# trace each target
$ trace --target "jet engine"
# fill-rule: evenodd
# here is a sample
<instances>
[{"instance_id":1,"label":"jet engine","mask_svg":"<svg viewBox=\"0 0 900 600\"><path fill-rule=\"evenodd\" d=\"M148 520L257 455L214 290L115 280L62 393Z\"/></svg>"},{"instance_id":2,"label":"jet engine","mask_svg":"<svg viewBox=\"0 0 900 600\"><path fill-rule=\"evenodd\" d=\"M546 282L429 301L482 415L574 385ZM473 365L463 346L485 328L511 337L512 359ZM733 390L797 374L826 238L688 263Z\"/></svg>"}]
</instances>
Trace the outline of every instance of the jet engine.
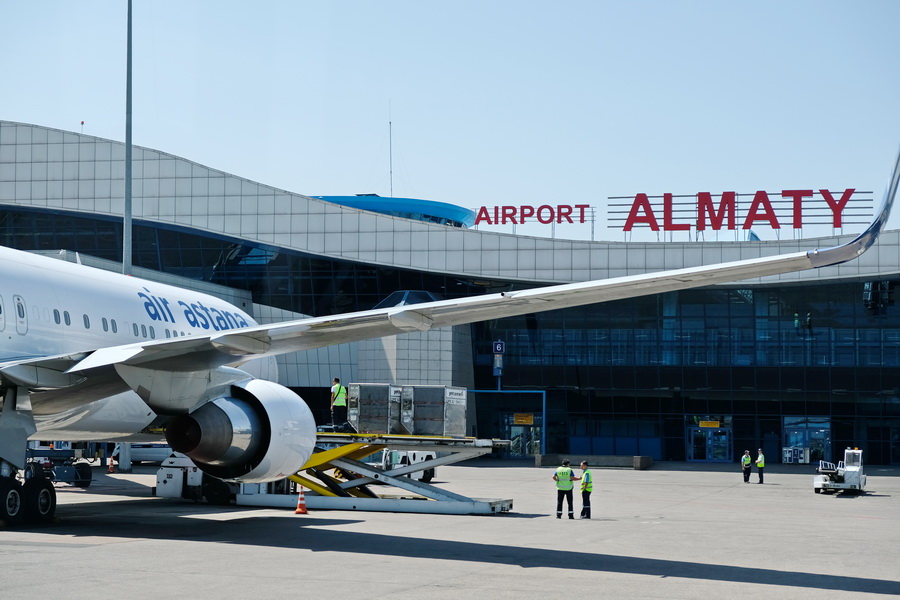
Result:
<instances>
[{"instance_id":1,"label":"jet engine","mask_svg":"<svg viewBox=\"0 0 900 600\"><path fill-rule=\"evenodd\" d=\"M230 395L207 402L191 413L175 417L166 428L166 439L173 450L186 454L203 472L220 479L236 482L264 482L282 479L295 473L306 463L316 443L316 426L311 412L305 402L293 392L281 385L266 380L252 379L232 385Z\"/></svg>"}]
</instances>

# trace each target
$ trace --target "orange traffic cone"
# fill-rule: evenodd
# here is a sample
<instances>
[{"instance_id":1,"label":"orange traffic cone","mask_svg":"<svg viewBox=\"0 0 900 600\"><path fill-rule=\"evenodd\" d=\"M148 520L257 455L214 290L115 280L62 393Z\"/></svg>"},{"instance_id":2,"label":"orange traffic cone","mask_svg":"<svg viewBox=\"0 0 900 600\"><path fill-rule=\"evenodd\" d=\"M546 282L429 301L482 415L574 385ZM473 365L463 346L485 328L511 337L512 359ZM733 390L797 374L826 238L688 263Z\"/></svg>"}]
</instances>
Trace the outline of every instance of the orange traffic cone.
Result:
<instances>
[{"instance_id":1,"label":"orange traffic cone","mask_svg":"<svg viewBox=\"0 0 900 600\"><path fill-rule=\"evenodd\" d=\"M108 473L115 473L115 465L114 461L112 457L109 457L108 464Z\"/></svg>"},{"instance_id":2,"label":"orange traffic cone","mask_svg":"<svg viewBox=\"0 0 900 600\"><path fill-rule=\"evenodd\" d=\"M302 485L299 489L299 493L297 506L294 514L308 514Z\"/></svg>"}]
</instances>

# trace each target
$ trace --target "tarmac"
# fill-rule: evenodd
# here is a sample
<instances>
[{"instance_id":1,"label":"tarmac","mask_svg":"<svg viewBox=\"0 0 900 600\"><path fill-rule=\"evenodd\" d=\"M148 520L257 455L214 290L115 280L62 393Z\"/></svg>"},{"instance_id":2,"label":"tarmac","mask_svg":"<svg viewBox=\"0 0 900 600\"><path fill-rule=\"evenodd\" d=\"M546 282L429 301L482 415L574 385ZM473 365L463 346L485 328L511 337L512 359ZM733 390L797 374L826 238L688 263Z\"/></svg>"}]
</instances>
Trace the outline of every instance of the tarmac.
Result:
<instances>
[{"instance_id":1,"label":"tarmac","mask_svg":"<svg viewBox=\"0 0 900 600\"><path fill-rule=\"evenodd\" d=\"M592 520L556 520L553 470L521 462L478 459L438 469L434 484L469 496L514 499L514 511L506 514L475 516L319 511L297 516L293 510L214 506L150 496L157 467L138 466L133 474L108 474L94 467L95 480L87 490L59 485L57 523L32 529L0 528L0 598L131 599L327 598L356 596L368 599L518 598L818 598L882 598L900 594L900 468L867 467L868 483L866 494L813 494L811 465L773 465L766 468L765 484L744 484L738 464L657 463L647 471L596 468ZM576 518L582 504L576 492Z\"/></svg>"}]
</instances>

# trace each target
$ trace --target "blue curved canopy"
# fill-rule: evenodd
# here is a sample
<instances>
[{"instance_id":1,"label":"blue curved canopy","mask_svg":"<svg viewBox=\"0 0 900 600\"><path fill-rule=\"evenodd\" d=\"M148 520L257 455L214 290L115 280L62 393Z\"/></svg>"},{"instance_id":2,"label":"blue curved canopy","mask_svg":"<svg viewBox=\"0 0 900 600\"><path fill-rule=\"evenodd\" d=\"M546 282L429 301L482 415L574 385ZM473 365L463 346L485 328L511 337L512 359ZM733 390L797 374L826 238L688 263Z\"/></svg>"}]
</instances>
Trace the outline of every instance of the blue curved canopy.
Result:
<instances>
[{"instance_id":1,"label":"blue curved canopy","mask_svg":"<svg viewBox=\"0 0 900 600\"><path fill-rule=\"evenodd\" d=\"M475 221L475 212L469 209L441 202L410 198L382 197L375 195L358 195L356 196L312 196L316 198L344 206L395 216L417 220L467 228L473 226Z\"/></svg>"}]
</instances>

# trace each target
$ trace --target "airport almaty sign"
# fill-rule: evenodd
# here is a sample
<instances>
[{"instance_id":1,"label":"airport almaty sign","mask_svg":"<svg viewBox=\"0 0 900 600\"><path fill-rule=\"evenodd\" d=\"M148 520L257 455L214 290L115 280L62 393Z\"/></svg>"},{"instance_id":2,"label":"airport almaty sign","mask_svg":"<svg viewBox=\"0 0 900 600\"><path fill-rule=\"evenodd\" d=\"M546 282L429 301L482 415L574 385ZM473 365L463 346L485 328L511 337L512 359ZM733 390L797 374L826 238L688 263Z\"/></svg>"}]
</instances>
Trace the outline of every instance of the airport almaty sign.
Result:
<instances>
[{"instance_id":1,"label":"airport almaty sign","mask_svg":"<svg viewBox=\"0 0 900 600\"><path fill-rule=\"evenodd\" d=\"M668 193L658 196L649 196L641 192L633 197L611 197L609 207L610 224L621 221L627 207L627 214L621 226L622 231L630 231L637 226L645 226L654 231L689 231L749 229L762 226L777 230L786 225L799 230L805 223L827 225L836 228L856 222L852 217L864 217L864 214L844 212L850 206L859 207L864 202L870 209L872 203L871 192L858 192L852 187L839 192L822 189L799 189L776 192L758 191L752 194L739 194L735 192L724 192L716 198L710 192L700 192L695 195L679 196Z\"/></svg>"},{"instance_id":2,"label":"airport almaty sign","mask_svg":"<svg viewBox=\"0 0 900 600\"><path fill-rule=\"evenodd\" d=\"M667 193L655 196L639 193L633 196L614 196L607 199L607 223L609 228L629 232L636 228L648 228L656 232L743 230L768 227L774 230L790 227L796 230L806 225L830 226L836 228L869 222L874 204L872 192L859 191L854 188L847 188L841 191L802 189L783 190L776 192L758 191L751 193L724 192L717 196L709 192L685 195ZM593 207L588 204L545 204L541 205L514 205L482 206L477 210L475 225L573 224L593 221Z\"/></svg>"}]
</instances>

